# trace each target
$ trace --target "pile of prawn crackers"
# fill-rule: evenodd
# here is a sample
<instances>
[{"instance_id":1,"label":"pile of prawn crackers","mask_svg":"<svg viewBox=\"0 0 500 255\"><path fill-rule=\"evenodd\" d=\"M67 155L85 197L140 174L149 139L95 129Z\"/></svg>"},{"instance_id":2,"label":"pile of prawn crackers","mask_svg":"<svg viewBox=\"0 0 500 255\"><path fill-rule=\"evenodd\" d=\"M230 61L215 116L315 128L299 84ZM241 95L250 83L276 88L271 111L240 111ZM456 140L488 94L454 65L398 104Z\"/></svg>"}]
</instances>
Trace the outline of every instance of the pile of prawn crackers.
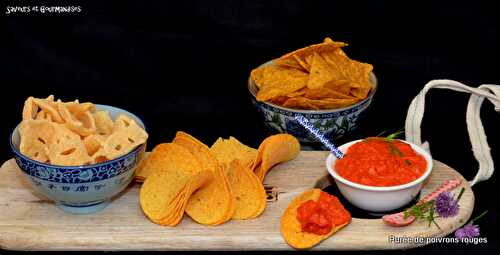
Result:
<instances>
[{"instance_id":1,"label":"pile of prawn crackers","mask_svg":"<svg viewBox=\"0 0 500 255\"><path fill-rule=\"evenodd\" d=\"M336 42L327 37L323 43L312 45L289 53L269 63L255 69L251 72L251 76L259 90L256 96L256 100L268 102L288 108L296 109L317 110L333 109L351 106L367 98L373 87L370 81L370 77L373 67L369 64L350 59L342 49L348 44L341 42Z\"/></svg>"},{"instance_id":2,"label":"pile of prawn crackers","mask_svg":"<svg viewBox=\"0 0 500 255\"><path fill-rule=\"evenodd\" d=\"M300 145L296 138L287 134L280 134L271 136L265 139L257 150L243 144L233 137L226 139L220 138L210 147L185 132L178 132L172 142L157 145L149 155L140 164L135 177L139 182L144 181L140 191L140 205L145 215L154 223L166 226L175 226L182 220L184 213L200 224L213 226L222 224L232 219L243 220L255 218L262 214L266 207L266 193L262 183L266 175L273 166L282 162L294 159L300 151Z\"/></svg>"},{"instance_id":3,"label":"pile of prawn crackers","mask_svg":"<svg viewBox=\"0 0 500 255\"><path fill-rule=\"evenodd\" d=\"M114 121L108 112L97 110L95 105L89 102L81 103L77 100L70 102L55 101L52 95L44 99L31 97L25 101L22 115L23 119L19 127L20 141L20 152L31 159L44 163L62 166L78 166L104 162L119 157L128 153L138 146L146 142L148 135L144 129L140 126L129 116L121 114Z\"/></svg>"}]
</instances>

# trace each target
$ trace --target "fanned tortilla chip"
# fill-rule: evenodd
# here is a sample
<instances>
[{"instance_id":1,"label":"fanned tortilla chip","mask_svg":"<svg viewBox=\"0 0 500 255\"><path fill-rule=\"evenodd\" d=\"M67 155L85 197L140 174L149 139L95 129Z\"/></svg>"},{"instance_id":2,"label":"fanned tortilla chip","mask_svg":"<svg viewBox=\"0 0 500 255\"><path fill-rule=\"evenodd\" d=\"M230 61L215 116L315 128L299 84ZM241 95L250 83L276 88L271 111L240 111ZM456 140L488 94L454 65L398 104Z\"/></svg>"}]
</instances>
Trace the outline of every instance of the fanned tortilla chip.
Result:
<instances>
[{"instance_id":1,"label":"fanned tortilla chip","mask_svg":"<svg viewBox=\"0 0 500 255\"><path fill-rule=\"evenodd\" d=\"M194 174L202 170L202 166L199 160L188 150L182 146L174 143L163 143L157 145L148 156L147 158L143 159L140 165L137 169L135 175L143 179L147 179L153 172L159 172L169 168L170 167L180 165L183 171L186 171L192 174Z\"/></svg>"},{"instance_id":2,"label":"fanned tortilla chip","mask_svg":"<svg viewBox=\"0 0 500 255\"><path fill-rule=\"evenodd\" d=\"M300 145L298 141L294 136L287 134L278 134L269 137L264 140L259 147L257 157L254 163L252 168L255 173L262 182L270 169L274 166L280 163L293 159L297 156L300 151Z\"/></svg>"},{"instance_id":3,"label":"fanned tortilla chip","mask_svg":"<svg viewBox=\"0 0 500 255\"><path fill-rule=\"evenodd\" d=\"M228 165L233 159L238 159L243 166L251 167L257 155L257 150L246 145L242 143L232 136L228 139L220 138L212 145L210 149L216 156L220 163Z\"/></svg>"},{"instance_id":4,"label":"fanned tortilla chip","mask_svg":"<svg viewBox=\"0 0 500 255\"><path fill-rule=\"evenodd\" d=\"M176 144L170 143L157 145L141 169L142 173L147 173L147 177L140 191L140 201L141 207L146 216L154 222L158 224L173 226L177 224L181 219L188 200L193 192L197 190L212 179L212 173L207 170L203 170L200 163L197 158L186 149Z\"/></svg>"},{"instance_id":5,"label":"fanned tortilla chip","mask_svg":"<svg viewBox=\"0 0 500 255\"><path fill-rule=\"evenodd\" d=\"M236 208L232 219L251 219L256 217L264 211L266 202L266 193L264 187L261 182L257 177L250 169L251 168L242 165L239 160L233 160L229 165L227 173L228 179L235 198L235 204Z\"/></svg>"},{"instance_id":6,"label":"fanned tortilla chip","mask_svg":"<svg viewBox=\"0 0 500 255\"><path fill-rule=\"evenodd\" d=\"M212 175L209 171L203 171L193 174L188 172L180 171L170 168L171 169L152 173L145 181L140 190L140 201L141 207L146 216L153 222L161 225L176 226L181 219L184 209L188 199L194 190L199 188L209 181ZM182 194L178 201L175 199ZM171 201L176 201L173 205ZM183 192L187 192L185 195ZM169 219L168 221L163 219Z\"/></svg>"},{"instance_id":7,"label":"fanned tortilla chip","mask_svg":"<svg viewBox=\"0 0 500 255\"><path fill-rule=\"evenodd\" d=\"M199 223L207 225L216 225L221 224L231 219L235 209L235 204L233 195L226 176L221 165L207 146L199 141L195 138L183 132L177 132L173 142L187 149L200 160L202 169L211 171L214 176L213 180L197 192L190 198L186 207L186 213L194 220Z\"/></svg>"}]
</instances>

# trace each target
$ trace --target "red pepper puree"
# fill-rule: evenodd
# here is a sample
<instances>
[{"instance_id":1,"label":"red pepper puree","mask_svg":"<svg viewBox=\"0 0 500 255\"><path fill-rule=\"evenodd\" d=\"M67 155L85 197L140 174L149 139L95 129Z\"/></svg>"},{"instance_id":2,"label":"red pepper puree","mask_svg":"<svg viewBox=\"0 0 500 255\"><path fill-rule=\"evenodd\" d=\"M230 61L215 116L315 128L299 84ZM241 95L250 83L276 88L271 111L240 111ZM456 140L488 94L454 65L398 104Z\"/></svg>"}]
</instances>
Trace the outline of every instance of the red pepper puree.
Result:
<instances>
[{"instance_id":1,"label":"red pepper puree","mask_svg":"<svg viewBox=\"0 0 500 255\"><path fill-rule=\"evenodd\" d=\"M396 140L389 140L382 138L375 137L366 139L350 146L344 158L336 161L334 168L339 175L348 180L357 183L370 186L393 186L405 184L413 181L422 176L426 169L427 163L424 157L413 150L409 144Z\"/></svg>"},{"instance_id":2,"label":"red pepper puree","mask_svg":"<svg viewBox=\"0 0 500 255\"><path fill-rule=\"evenodd\" d=\"M300 205L297 210L297 218L301 225L302 231L319 235L324 235L329 233L335 226L339 226L349 222L351 219L351 215L342 205L336 197L322 191L318 200L319 201L309 200Z\"/></svg>"}]
</instances>

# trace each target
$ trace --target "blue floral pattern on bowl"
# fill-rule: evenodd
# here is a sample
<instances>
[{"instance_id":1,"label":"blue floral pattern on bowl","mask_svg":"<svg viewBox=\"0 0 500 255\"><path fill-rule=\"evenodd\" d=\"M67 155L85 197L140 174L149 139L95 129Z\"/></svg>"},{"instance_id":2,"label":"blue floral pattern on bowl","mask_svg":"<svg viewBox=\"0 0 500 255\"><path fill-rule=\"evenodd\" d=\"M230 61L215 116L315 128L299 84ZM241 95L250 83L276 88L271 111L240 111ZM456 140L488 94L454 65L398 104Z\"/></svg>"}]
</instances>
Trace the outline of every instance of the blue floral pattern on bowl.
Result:
<instances>
[{"instance_id":1,"label":"blue floral pattern on bowl","mask_svg":"<svg viewBox=\"0 0 500 255\"><path fill-rule=\"evenodd\" d=\"M43 180L58 183L86 183L95 182L108 179L119 175L130 170L135 164L138 158L132 157L120 158L119 160L113 161L108 164L102 165L97 165L89 167L75 168L67 168L50 165L40 165L40 163L29 159L25 157L16 156L15 157L16 162L22 171L29 175L37 178Z\"/></svg>"},{"instance_id":2,"label":"blue floral pattern on bowl","mask_svg":"<svg viewBox=\"0 0 500 255\"><path fill-rule=\"evenodd\" d=\"M146 148L146 144L142 144L127 154L112 160L97 164L80 166L59 166L42 163L31 159L21 154L18 149L20 140L18 126L11 135L11 147L16 163L27 178L33 189L56 203L62 209L71 213L92 213L104 208L110 199L125 189L133 179L136 167L144 154ZM140 125L144 126L141 120L132 114L121 109L109 106L100 105L96 105L96 109L109 111L112 118L116 118L117 114L126 114L134 118Z\"/></svg>"},{"instance_id":3,"label":"blue floral pattern on bowl","mask_svg":"<svg viewBox=\"0 0 500 255\"><path fill-rule=\"evenodd\" d=\"M367 98L350 107L328 110L299 110L286 108L266 102L258 102L255 97L258 90L253 80L249 77L248 86L252 98L252 102L262 117L266 126L278 133L288 133L294 135L301 143L317 144L319 142L293 118L297 114L302 114L311 124L322 132L328 138L332 140L338 139L355 130L358 126L359 121L365 114L367 109L371 103L377 87L377 80L374 74L371 72L370 79L374 87Z\"/></svg>"}]
</instances>

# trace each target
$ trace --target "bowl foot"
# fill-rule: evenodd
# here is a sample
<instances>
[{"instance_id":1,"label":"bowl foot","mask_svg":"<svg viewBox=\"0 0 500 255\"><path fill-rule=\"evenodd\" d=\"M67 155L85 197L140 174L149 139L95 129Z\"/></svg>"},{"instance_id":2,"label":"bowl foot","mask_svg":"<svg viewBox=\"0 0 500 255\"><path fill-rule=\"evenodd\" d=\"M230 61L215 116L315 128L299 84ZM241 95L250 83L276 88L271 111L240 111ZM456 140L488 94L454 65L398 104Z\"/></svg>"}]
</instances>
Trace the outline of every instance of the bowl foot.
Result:
<instances>
[{"instance_id":1,"label":"bowl foot","mask_svg":"<svg viewBox=\"0 0 500 255\"><path fill-rule=\"evenodd\" d=\"M92 203L88 204L80 205L71 204L57 203L57 207L64 211L68 213L75 214L91 214L99 211L105 208L109 203L109 201L101 201L99 202Z\"/></svg>"}]
</instances>

